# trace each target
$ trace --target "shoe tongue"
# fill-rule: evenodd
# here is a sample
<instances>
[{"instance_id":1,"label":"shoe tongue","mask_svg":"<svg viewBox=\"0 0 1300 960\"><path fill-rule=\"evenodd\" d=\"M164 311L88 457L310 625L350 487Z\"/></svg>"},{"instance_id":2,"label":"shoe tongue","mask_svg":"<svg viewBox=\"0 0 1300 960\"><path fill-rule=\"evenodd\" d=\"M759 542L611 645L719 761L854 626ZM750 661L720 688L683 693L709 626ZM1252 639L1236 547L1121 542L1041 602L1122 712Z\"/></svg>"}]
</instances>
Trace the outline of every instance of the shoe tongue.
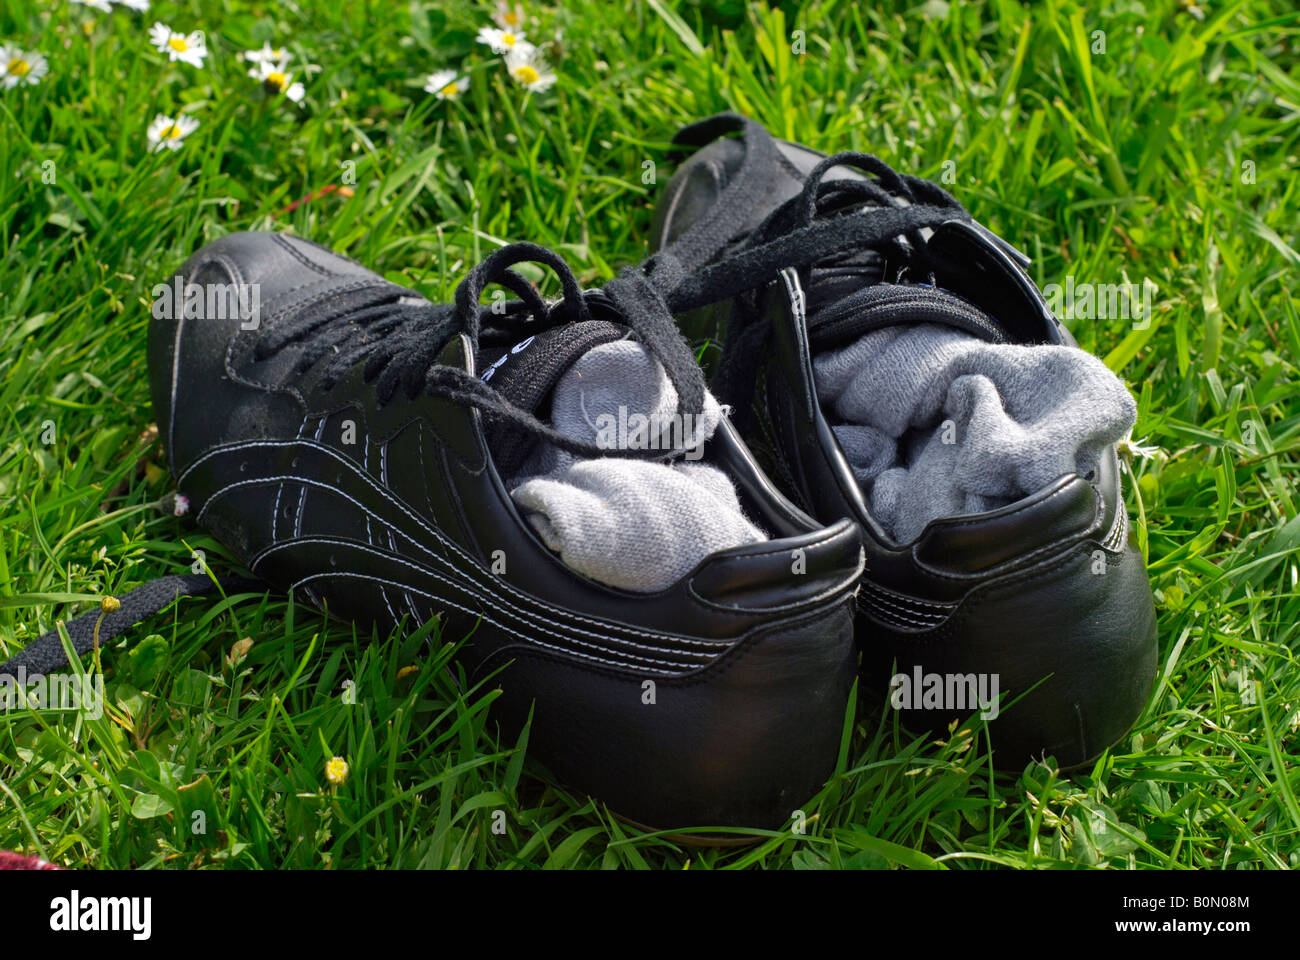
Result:
<instances>
[{"instance_id":1,"label":"shoe tongue","mask_svg":"<svg viewBox=\"0 0 1300 960\"><path fill-rule=\"evenodd\" d=\"M526 338L508 348L484 348L479 353L480 379L494 388L510 403L544 420L548 418L551 395L559 380L579 358L595 347L627 337L627 328L605 321L594 320L560 325ZM536 438L522 430L489 418L486 428L487 439L499 473L504 477L510 477L524 461Z\"/></svg>"},{"instance_id":2,"label":"shoe tongue","mask_svg":"<svg viewBox=\"0 0 1300 960\"><path fill-rule=\"evenodd\" d=\"M1005 329L989 315L968 301L952 293L928 285L878 283L860 288L820 308L811 310L807 322L810 347L816 353L844 346L875 330L901 325L932 324L959 329L979 339L994 343L1012 342Z\"/></svg>"},{"instance_id":3,"label":"shoe tongue","mask_svg":"<svg viewBox=\"0 0 1300 960\"><path fill-rule=\"evenodd\" d=\"M875 250L862 250L838 259L833 263L825 263L809 268L805 291L806 303L809 314L819 313L858 291L865 286L880 283L884 278L885 261Z\"/></svg>"}]
</instances>

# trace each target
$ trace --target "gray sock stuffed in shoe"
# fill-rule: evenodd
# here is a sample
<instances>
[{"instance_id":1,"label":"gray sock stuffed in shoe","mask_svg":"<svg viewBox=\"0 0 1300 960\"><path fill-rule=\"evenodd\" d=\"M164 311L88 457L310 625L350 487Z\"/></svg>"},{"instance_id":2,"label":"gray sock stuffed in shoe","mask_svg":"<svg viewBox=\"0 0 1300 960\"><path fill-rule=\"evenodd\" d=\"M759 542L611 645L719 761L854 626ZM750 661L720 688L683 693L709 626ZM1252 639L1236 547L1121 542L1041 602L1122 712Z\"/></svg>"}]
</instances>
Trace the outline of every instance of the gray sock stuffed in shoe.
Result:
<instances>
[{"instance_id":1,"label":"gray sock stuffed in shoe","mask_svg":"<svg viewBox=\"0 0 1300 960\"><path fill-rule=\"evenodd\" d=\"M1087 476L1096 470L1101 451L1126 435L1135 422L1136 406L1124 384L1094 355L1066 346L992 344L945 326L921 324L872 331L844 348L823 353L813 360L819 398L832 415L834 432L867 496L872 514L898 543L912 542L933 519L984 512L1014 502L1069 472Z\"/></svg>"},{"instance_id":2,"label":"gray sock stuffed in shoe","mask_svg":"<svg viewBox=\"0 0 1300 960\"><path fill-rule=\"evenodd\" d=\"M653 592L670 586L712 552L767 539L766 535L746 518L728 475L708 463L679 459L670 464L616 456L585 459L543 444L510 482L512 498L544 542L571 568L599 582L637 592ZM601 429L611 423L636 426L635 416L655 414L666 421L677 411L677 393L660 366L635 341L621 340L599 346L582 355L557 383L551 403L551 422L558 431L588 442L602 442ZM709 394L702 417L687 427L698 444L712 435L723 414L717 401Z\"/></svg>"}]
</instances>

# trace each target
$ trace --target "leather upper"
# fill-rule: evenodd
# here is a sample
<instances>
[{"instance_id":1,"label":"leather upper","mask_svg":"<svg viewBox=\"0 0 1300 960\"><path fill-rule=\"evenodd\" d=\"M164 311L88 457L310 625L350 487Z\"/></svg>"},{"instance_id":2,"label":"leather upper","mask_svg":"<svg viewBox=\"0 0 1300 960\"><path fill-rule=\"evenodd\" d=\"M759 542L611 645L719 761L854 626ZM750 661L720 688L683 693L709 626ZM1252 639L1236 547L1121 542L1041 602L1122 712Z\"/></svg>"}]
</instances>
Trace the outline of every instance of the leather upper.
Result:
<instances>
[{"instance_id":1,"label":"leather upper","mask_svg":"<svg viewBox=\"0 0 1300 960\"><path fill-rule=\"evenodd\" d=\"M758 390L760 448L772 451L767 467L798 503L819 519L849 515L863 528L867 565L858 604L858 636L868 677L878 683L919 666L927 672L997 674L1012 698L1032 691L993 726L999 761L1012 765L1048 752L1066 764L1082 763L1122 734L1145 702L1155 667L1155 613L1142 556L1130 542L1115 450L1105 451L1096 476L1068 475L1006 507L985 514L934 520L913 543L895 543L876 522L815 395L808 327L809 311L831 309L884 278L884 263L875 251L865 250L827 265L784 270L759 297L772 336ZM1075 345L1024 270L1028 258L977 223L953 220L929 233L928 246L953 266L936 281L997 319L1016 342ZM723 139L701 148L678 169L657 206L652 229L652 250L668 245L699 220L714 215L713 205L740 165L745 149L739 140ZM771 171L770 205L752 215L746 231L757 226L764 214L800 192L804 177L824 156L798 144L778 142L781 171ZM726 302L679 317L687 336L697 340L724 338L731 305ZM956 715L905 711L904 719L918 729L932 728ZM834 166L825 179L864 176L858 171ZM743 244L746 230L740 230L723 258Z\"/></svg>"},{"instance_id":2,"label":"leather upper","mask_svg":"<svg viewBox=\"0 0 1300 960\"><path fill-rule=\"evenodd\" d=\"M534 706L533 750L558 775L644 823L771 823L795 794L815 791L833 756L853 667L851 605L862 563L859 531L847 518L822 526L779 495L726 422L704 452L734 478L748 513L775 534L772 540L714 554L667 590L652 595L627 593L586 579L561 563L520 517L493 463L478 410L424 393L381 404L360 363L329 387L318 368L300 369L301 345L259 357L256 339L279 323L368 288L391 287L395 295L418 298L344 257L287 234L236 234L219 239L194 255L178 274L188 282L259 284L261 309L256 330L242 329L238 319L155 320L150 330L150 370L155 409L180 494L188 496L195 518L263 578L343 617L389 629L404 618L415 625L442 613L453 640L470 633L462 658L476 681L509 664L497 715L518 726ZM469 338L457 334L445 345L438 360L474 373L475 359ZM646 680L658 687L659 711L642 703ZM653 778L677 780L670 797ZM753 757L759 737L772 762ZM806 572L790 574L795 554Z\"/></svg>"}]
</instances>

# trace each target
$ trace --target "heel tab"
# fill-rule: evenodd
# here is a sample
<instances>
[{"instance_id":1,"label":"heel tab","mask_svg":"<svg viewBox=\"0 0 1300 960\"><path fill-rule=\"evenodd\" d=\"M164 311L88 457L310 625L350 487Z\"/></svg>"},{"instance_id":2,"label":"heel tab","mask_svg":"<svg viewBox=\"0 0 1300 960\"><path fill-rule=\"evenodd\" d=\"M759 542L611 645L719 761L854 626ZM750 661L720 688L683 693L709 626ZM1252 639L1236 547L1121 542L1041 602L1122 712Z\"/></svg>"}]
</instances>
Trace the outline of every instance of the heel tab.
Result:
<instances>
[{"instance_id":1,"label":"heel tab","mask_svg":"<svg viewBox=\"0 0 1300 960\"><path fill-rule=\"evenodd\" d=\"M827 602L855 591L865 565L859 528L846 518L830 526L808 534L761 542L717 553L705 560L689 580L689 590L700 600L714 606L750 611L790 610Z\"/></svg>"},{"instance_id":2,"label":"heel tab","mask_svg":"<svg viewBox=\"0 0 1300 960\"><path fill-rule=\"evenodd\" d=\"M1047 548L1081 538L1100 524L1101 508L1097 492L1089 482L1074 473L1065 476L1028 498L979 516L947 518L931 522L911 549L916 562L924 568L949 575L979 575Z\"/></svg>"}]
</instances>

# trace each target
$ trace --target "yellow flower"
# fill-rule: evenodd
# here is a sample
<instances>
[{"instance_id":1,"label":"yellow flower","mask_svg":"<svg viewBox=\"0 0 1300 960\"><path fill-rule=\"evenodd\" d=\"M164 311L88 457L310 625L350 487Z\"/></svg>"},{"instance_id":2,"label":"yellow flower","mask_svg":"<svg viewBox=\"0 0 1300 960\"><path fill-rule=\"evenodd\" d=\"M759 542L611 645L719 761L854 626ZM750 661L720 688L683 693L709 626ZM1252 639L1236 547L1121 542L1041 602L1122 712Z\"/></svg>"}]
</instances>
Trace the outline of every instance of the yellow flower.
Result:
<instances>
[{"instance_id":1,"label":"yellow flower","mask_svg":"<svg viewBox=\"0 0 1300 960\"><path fill-rule=\"evenodd\" d=\"M335 786L340 786L346 781L349 773L349 768L345 759L337 756L330 759L326 765L326 776L328 781Z\"/></svg>"}]
</instances>

